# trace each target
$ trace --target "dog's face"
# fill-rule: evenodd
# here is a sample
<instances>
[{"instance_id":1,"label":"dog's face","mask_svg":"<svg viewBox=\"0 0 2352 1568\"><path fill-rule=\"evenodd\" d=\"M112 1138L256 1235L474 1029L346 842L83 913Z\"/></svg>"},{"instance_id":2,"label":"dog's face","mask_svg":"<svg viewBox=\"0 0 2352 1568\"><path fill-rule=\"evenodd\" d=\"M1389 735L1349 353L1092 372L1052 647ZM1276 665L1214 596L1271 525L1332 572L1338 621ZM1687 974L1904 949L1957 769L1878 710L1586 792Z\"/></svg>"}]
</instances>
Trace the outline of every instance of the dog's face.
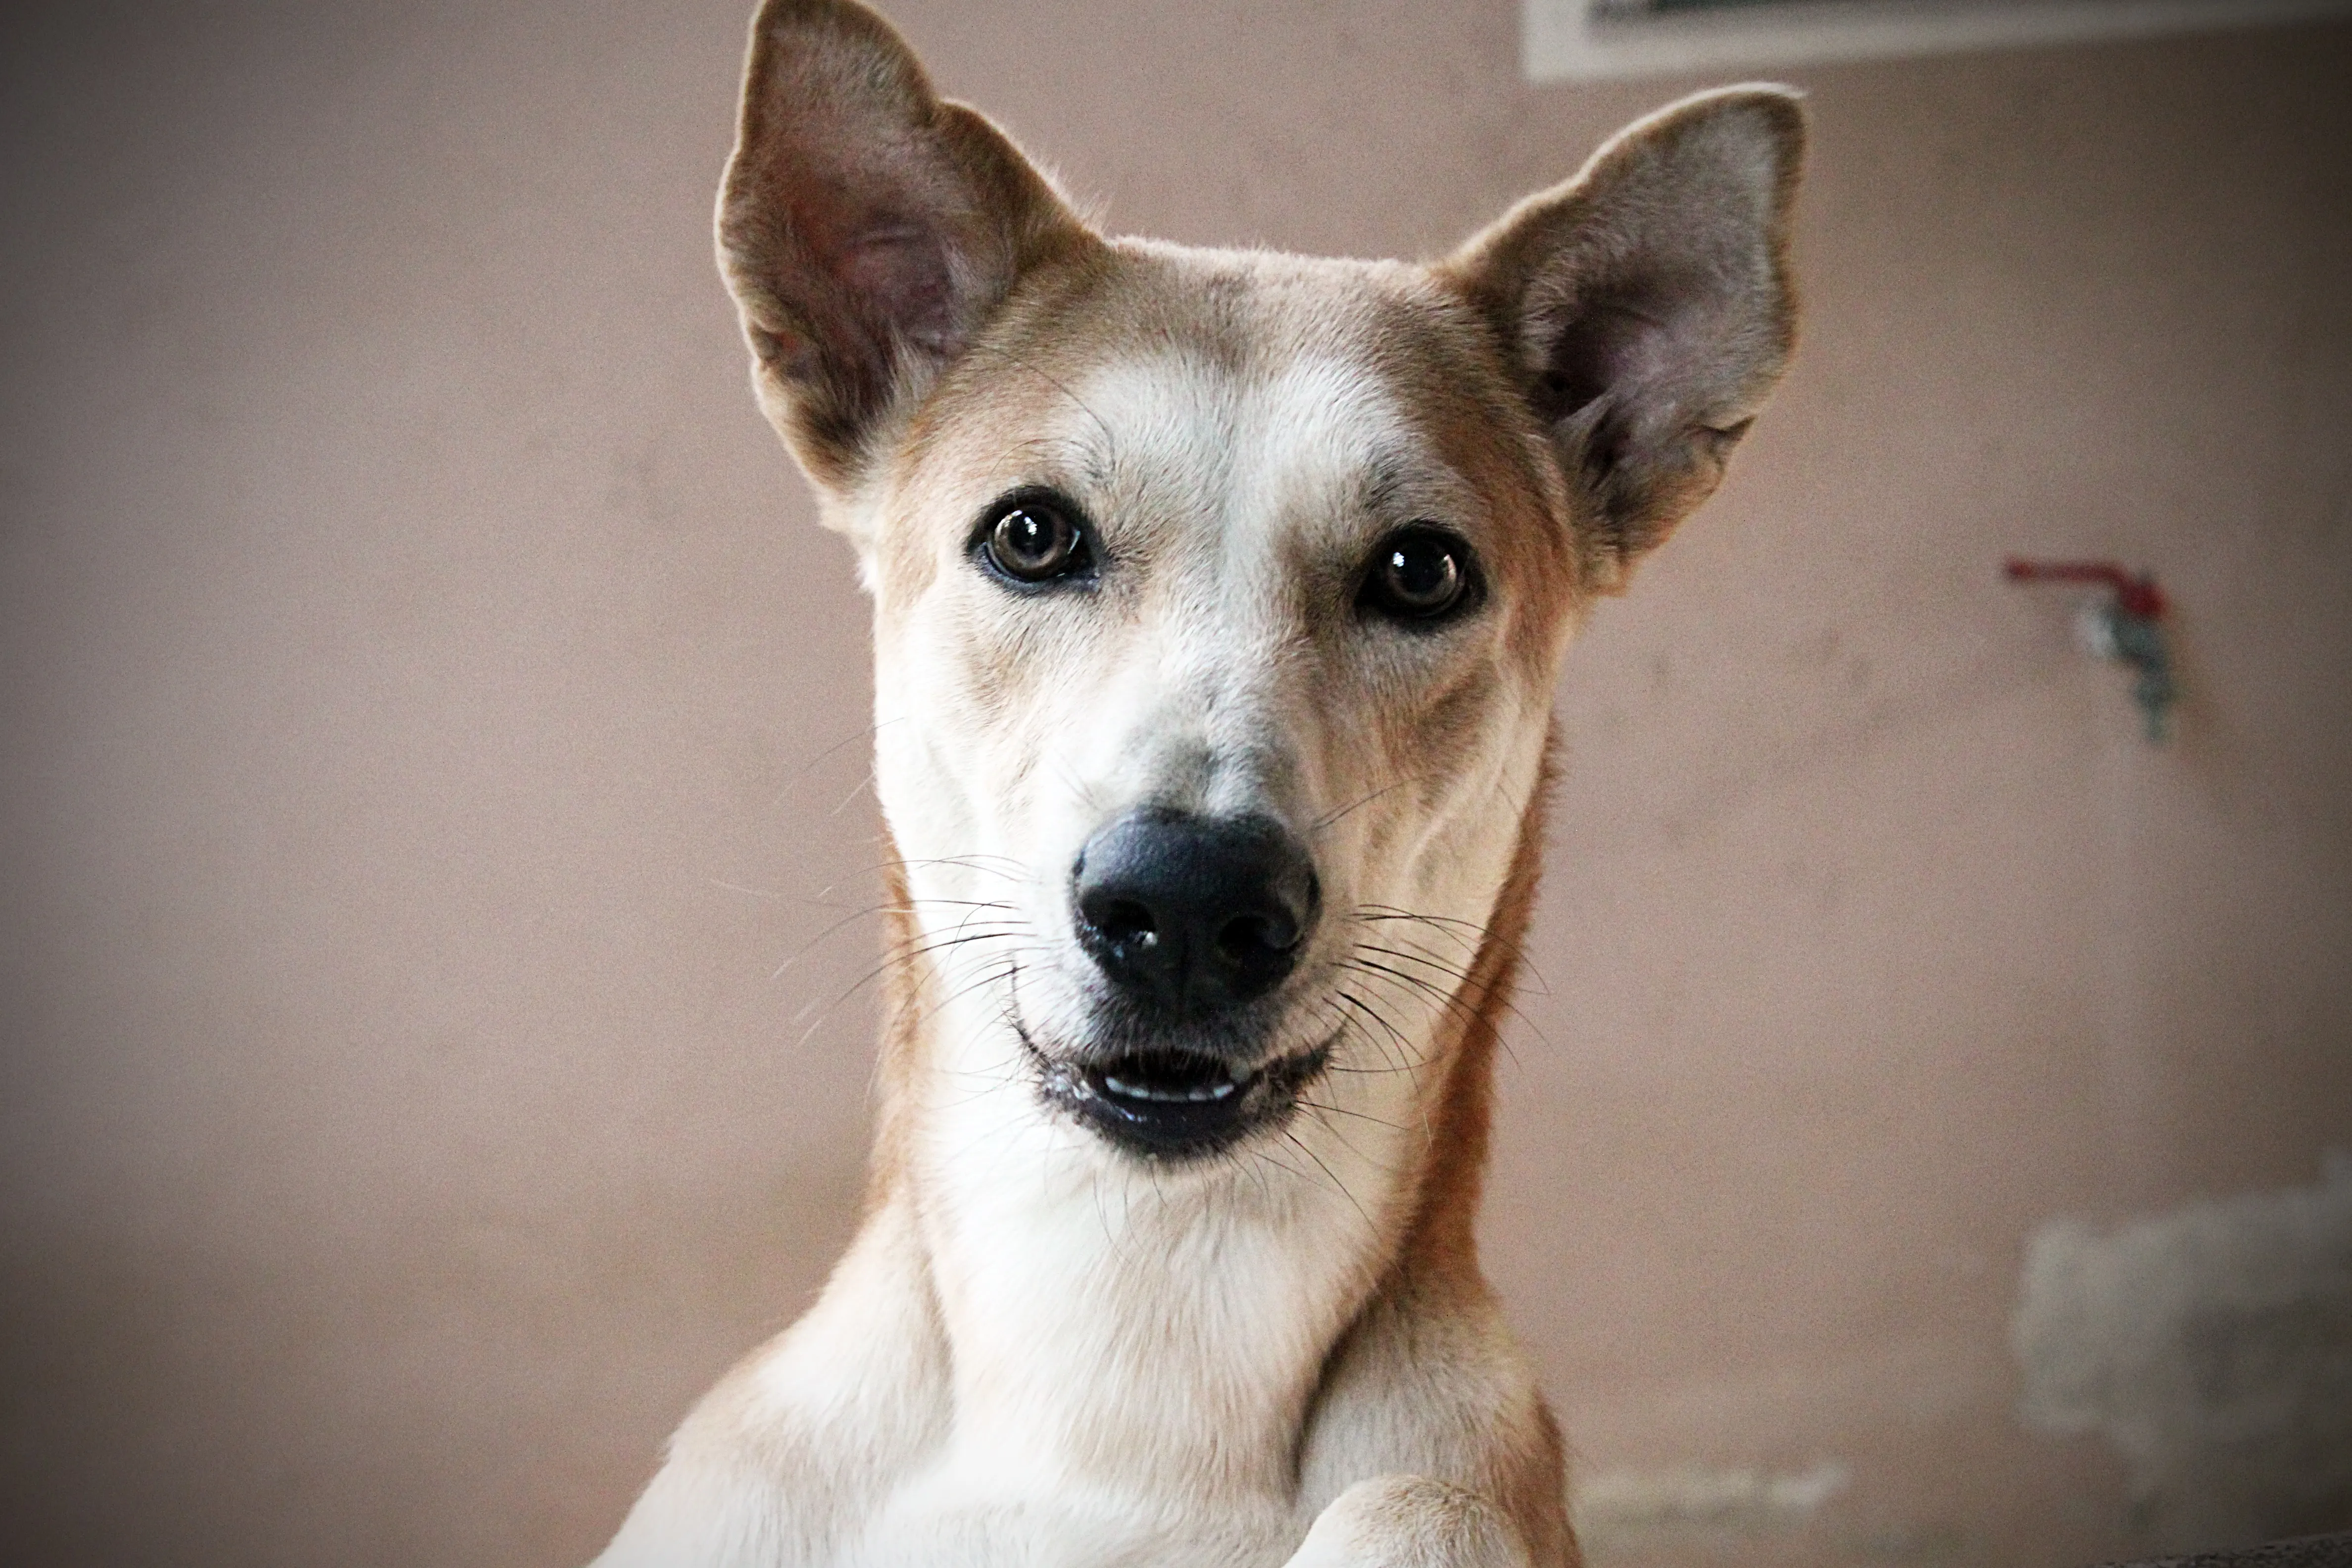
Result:
<instances>
[{"instance_id":1,"label":"dog's face","mask_svg":"<svg viewBox=\"0 0 2352 1568\"><path fill-rule=\"evenodd\" d=\"M721 256L754 349L761 398L859 551L877 607L878 783L944 1051L943 1077L1122 1155L1181 1161L1284 1128L1303 1105L1395 1133L1424 1118L1479 982L1473 974L1540 786L1554 677L1581 609L1706 493L1780 369L1790 330L1780 253L1800 122L1787 96L1761 89L1696 100L1628 132L1570 185L1532 199L1445 263L1426 267L1196 251L1095 237L984 120L935 98L893 34L854 5L772 3L756 24L741 136L721 202Z\"/></svg>"},{"instance_id":2,"label":"dog's face","mask_svg":"<svg viewBox=\"0 0 2352 1568\"><path fill-rule=\"evenodd\" d=\"M1033 279L946 375L905 434L861 521L877 605L879 789L929 933L982 933L949 970L1002 975L1000 1010L1050 1100L1115 1141L1163 1154L1202 1152L1280 1121L1326 1068L1400 1065L1422 1051L1432 995L1457 989L1508 863L1539 767L1558 653L1583 595L1581 563L1482 322L1416 268L1116 247L1060 275Z\"/></svg>"}]
</instances>

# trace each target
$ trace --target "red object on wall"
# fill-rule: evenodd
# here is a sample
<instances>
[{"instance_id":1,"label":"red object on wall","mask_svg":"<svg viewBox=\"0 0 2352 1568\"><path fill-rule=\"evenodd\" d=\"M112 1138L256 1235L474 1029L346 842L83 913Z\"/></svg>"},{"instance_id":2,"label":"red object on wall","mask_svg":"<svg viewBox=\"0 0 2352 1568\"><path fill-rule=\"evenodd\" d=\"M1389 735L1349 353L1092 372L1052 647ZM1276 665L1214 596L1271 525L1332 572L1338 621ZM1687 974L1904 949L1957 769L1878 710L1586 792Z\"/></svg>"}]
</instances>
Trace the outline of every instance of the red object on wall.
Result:
<instances>
[{"instance_id":1,"label":"red object on wall","mask_svg":"<svg viewBox=\"0 0 2352 1568\"><path fill-rule=\"evenodd\" d=\"M2101 583L2114 588L2117 606L2128 614L2150 621L2163 617L2168 604L2152 574L2133 574L2115 562L2039 562L2012 556L2004 562L2003 574L2013 582L2052 581Z\"/></svg>"}]
</instances>

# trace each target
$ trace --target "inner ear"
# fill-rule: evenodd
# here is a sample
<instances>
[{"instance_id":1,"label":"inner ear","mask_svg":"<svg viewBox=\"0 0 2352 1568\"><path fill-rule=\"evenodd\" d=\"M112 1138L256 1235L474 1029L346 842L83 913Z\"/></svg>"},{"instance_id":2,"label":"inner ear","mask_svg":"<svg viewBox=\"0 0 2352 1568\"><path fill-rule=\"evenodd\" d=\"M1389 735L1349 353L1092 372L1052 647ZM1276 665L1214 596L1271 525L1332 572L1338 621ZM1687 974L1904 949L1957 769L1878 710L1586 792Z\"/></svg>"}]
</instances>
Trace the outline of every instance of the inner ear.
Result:
<instances>
[{"instance_id":1,"label":"inner ear","mask_svg":"<svg viewBox=\"0 0 2352 1568\"><path fill-rule=\"evenodd\" d=\"M755 384L764 409L814 479L835 489L854 482L880 431L921 396L944 365L961 353L1027 270L1090 237L1047 181L996 127L971 109L939 99L908 47L880 16L847 0L767 0L753 21L735 146L722 183L717 221L719 260L755 358Z\"/></svg>"},{"instance_id":2,"label":"inner ear","mask_svg":"<svg viewBox=\"0 0 2352 1568\"><path fill-rule=\"evenodd\" d=\"M1793 342L1794 307L1786 270L1788 221L1804 137L1801 112L1787 89L1750 87L1702 95L1665 110L1621 133L1569 184L1529 198L1441 268L1492 321L1521 381L1530 411L1551 440L1591 539L1597 585L1611 586L1717 485L1729 452L1777 384Z\"/></svg>"},{"instance_id":3,"label":"inner ear","mask_svg":"<svg viewBox=\"0 0 2352 1568\"><path fill-rule=\"evenodd\" d=\"M1526 348L1529 360L1538 367L1529 395L1538 418L1554 428L1617 394L1656 383L1665 370L1675 331L1672 299L1645 297L1592 299L1559 312ZM1615 459L1606 438L1612 433L1597 422L1593 439L1587 442L1581 455L1586 465Z\"/></svg>"}]
</instances>

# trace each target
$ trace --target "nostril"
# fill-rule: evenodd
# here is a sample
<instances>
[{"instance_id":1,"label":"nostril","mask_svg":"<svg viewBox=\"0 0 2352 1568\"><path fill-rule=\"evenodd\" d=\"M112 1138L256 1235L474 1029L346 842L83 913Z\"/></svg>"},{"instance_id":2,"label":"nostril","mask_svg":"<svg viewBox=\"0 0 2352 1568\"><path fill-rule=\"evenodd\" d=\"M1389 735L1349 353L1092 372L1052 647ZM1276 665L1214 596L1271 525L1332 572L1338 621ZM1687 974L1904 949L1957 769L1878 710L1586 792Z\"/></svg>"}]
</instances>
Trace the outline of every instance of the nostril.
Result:
<instances>
[{"instance_id":1,"label":"nostril","mask_svg":"<svg viewBox=\"0 0 2352 1568\"><path fill-rule=\"evenodd\" d=\"M1156 945L1159 939L1157 924L1150 909L1135 900L1114 898L1093 901L1090 907L1082 907L1082 914L1102 937L1118 944L1148 947Z\"/></svg>"},{"instance_id":2,"label":"nostril","mask_svg":"<svg viewBox=\"0 0 2352 1568\"><path fill-rule=\"evenodd\" d=\"M1262 915L1245 915L1228 921L1219 931L1216 941L1220 951L1230 962L1251 963L1286 952L1297 942L1296 925L1287 921L1279 921Z\"/></svg>"}]
</instances>

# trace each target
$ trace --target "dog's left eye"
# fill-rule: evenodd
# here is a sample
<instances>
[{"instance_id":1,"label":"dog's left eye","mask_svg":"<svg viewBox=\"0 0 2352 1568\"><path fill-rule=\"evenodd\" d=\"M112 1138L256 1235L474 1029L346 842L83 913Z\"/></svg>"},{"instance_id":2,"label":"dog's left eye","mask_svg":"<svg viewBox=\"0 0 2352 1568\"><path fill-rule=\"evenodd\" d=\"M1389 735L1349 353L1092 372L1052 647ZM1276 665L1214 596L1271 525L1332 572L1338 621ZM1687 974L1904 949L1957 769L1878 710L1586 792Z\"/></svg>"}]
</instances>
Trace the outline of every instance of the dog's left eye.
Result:
<instances>
[{"instance_id":1,"label":"dog's left eye","mask_svg":"<svg viewBox=\"0 0 2352 1568\"><path fill-rule=\"evenodd\" d=\"M1037 584L1083 573L1093 565L1086 533L1066 505L1052 496L1030 494L1006 498L992 509L980 531L977 547L989 566L1003 576L1022 584Z\"/></svg>"},{"instance_id":2,"label":"dog's left eye","mask_svg":"<svg viewBox=\"0 0 2352 1568\"><path fill-rule=\"evenodd\" d=\"M1430 524L1415 524L1391 534L1375 549L1360 596L1360 603L1366 608L1400 621L1426 622L1465 609L1476 600L1477 581L1468 543L1451 532Z\"/></svg>"}]
</instances>

